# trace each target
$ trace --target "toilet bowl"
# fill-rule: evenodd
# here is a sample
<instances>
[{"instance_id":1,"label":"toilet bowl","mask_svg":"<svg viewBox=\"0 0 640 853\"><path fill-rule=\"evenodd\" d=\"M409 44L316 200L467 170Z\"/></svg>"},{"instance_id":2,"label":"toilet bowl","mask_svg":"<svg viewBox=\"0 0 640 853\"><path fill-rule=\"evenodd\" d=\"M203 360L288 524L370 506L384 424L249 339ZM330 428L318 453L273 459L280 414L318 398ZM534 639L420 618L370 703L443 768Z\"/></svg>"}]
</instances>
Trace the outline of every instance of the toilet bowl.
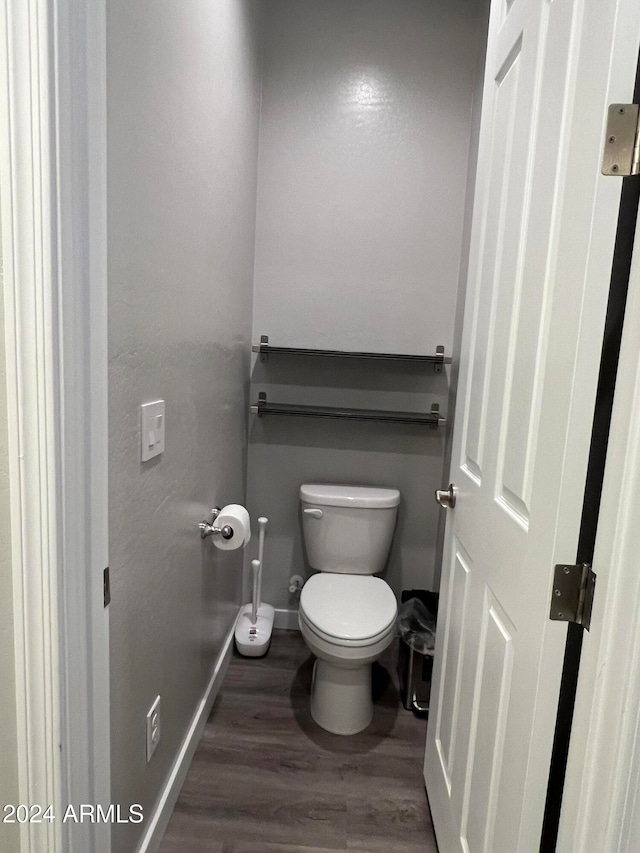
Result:
<instances>
[{"instance_id":1,"label":"toilet bowl","mask_svg":"<svg viewBox=\"0 0 640 853\"><path fill-rule=\"evenodd\" d=\"M393 641L397 611L396 597L387 583L373 574L384 568L393 535L400 495L397 490L350 486L304 485L300 489L303 517L303 530L310 564L320 572L308 579L302 590L299 613L299 625L303 638L316 658L310 700L312 717L319 726L335 734L352 735L369 726L374 712L371 678L371 665Z\"/></svg>"}]
</instances>

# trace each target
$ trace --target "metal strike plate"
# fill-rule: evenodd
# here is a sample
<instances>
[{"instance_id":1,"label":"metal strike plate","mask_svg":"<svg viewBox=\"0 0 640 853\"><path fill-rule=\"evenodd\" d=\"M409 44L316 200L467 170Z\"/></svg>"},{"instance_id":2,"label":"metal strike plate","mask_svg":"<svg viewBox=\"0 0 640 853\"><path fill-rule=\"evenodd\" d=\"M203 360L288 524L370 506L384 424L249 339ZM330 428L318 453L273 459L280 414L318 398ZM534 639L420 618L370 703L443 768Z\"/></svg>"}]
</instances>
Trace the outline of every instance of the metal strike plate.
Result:
<instances>
[{"instance_id":1,"label":"metal strike plate","mask_svg":"<svg viewBox=\"0 0 640 853\"><path fill-rule=\"evenodd\" d=\"M109 605L111 601L110 582L110 568L106 567L103 572L103 603L105 608Z\"/></svg>"}]
</instances>

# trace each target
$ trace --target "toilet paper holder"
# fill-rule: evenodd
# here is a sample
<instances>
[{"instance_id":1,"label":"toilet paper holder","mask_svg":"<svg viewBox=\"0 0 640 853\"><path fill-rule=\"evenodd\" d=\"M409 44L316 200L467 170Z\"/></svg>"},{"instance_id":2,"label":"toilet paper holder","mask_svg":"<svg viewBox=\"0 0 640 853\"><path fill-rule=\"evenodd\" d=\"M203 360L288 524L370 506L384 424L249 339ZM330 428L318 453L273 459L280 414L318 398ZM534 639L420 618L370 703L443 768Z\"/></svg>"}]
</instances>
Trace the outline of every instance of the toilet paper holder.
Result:
<instances>
[{"instance_id":1,"label":"toilet paper holder","mask_svg":"<svg viewBox=\"0 0 640 853\"><path fill-rule=\"evenodd\" d=\"M226 525L221 528L215 526L214 523L221 511L221 507L215 507L211 509L212 518L210 522L206 521L206 520L199 523L200 534L202 539L204 539L210 536L216 536L221 535L223 539L230 540L234 535L234 530L230 525Z\"/></svg>"}]
</instances>

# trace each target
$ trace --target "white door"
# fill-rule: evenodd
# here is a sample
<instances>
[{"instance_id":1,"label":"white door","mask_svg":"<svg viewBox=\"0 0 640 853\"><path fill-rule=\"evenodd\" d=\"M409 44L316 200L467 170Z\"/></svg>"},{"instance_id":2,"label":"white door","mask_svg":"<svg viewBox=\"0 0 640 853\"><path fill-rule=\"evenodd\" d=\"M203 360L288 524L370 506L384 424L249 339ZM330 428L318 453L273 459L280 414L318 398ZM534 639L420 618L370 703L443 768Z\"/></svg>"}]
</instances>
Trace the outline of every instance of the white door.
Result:
<instances>
[{"instance_id":1,"label":"white door","mask_svg":"<svg viewBox=\"0 0 640 853\"><path fill-rule=\"evenodd\" d=\"M467 295L451 473L458 501L448 514L434 678L425 762L425 779L441 853L516 853L539 848L566 630L566 625L548 620L553 564L575 561L621 180L600 177L599 164L607 102L631 100L638 46L637 0L492 0Z\"/></svg>"}]
</instances>

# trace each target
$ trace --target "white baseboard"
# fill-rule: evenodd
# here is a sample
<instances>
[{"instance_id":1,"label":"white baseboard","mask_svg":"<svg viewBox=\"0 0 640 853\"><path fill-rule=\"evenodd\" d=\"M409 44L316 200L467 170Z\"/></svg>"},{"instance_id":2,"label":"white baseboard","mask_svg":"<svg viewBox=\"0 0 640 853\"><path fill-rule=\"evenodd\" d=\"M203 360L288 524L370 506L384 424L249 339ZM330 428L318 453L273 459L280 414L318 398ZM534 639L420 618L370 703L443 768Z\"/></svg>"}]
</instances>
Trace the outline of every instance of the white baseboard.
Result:
<instances>
[{"instance_id":1,"label":"white baseboard","mask_svg":"<svg viewBox=\"0 0 640 853\"><path fill-rule=\"evenodd\" d=\"M274 622L274 627L279 629L292 630L299 630L298 619L298 610L279 609L275 609Z\"/></svg>"},{"instance_id":2,"label":"white baseboard","mask_svg":"<svg viewBox=\"0 0 640 853\"><path fill-rule=\"evenodd\" d=\"M227 670L232 653L236 620L235 619L220 653L209 682L195 713L167 780L150 819L143 837L137 849L137 853L156 853L159 848L195 752L205 727L206 722Z\"/></svg>"}]
</instances>

